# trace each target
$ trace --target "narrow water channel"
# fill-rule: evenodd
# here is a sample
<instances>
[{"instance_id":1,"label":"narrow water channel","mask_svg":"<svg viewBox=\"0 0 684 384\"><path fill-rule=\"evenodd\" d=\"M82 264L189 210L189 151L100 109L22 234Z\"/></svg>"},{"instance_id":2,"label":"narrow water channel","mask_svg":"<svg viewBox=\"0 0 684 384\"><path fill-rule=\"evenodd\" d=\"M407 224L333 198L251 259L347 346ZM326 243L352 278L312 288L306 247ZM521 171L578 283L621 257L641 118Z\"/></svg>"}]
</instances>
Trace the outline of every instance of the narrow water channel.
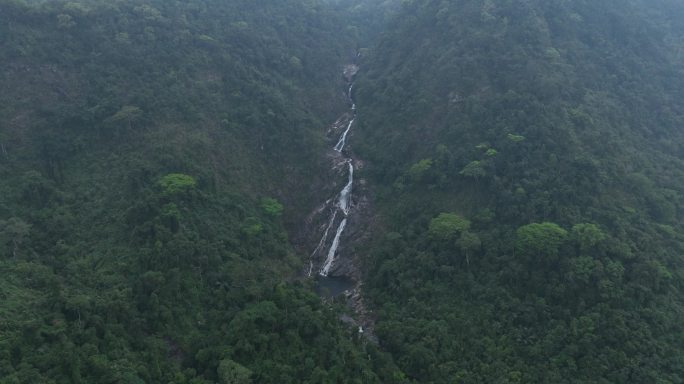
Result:
<instances>
[{"instance_id":1,"label":"narrow water channel","mask_svg":"<svg viewBox=\"0 0 684 384\"><path fill-rule=\"evenodd\" d=\"M352 158L345 150L347 143L348 137L356 121L356 106L353 94L354 83L351 76L347 85L346 94L350 107L349 111L344 114L348 117L343 121L348 120L345 128L332 148L342 156L342 162L346 164L347 176L345 185L335 198L330 201L328 209L329 217L327 224L320 240L310 256L310 263L308 275L317 279L317 292L323 296L336 296L353 287L354 283L350 278L339 276L331 276L337 260L339 248L343 238L343 234L348 224L348 219L352 212L352 193L354 182L354 162ZM314 273L316 264L320 264L315 277Z\"/></svg>"}]
</instances>

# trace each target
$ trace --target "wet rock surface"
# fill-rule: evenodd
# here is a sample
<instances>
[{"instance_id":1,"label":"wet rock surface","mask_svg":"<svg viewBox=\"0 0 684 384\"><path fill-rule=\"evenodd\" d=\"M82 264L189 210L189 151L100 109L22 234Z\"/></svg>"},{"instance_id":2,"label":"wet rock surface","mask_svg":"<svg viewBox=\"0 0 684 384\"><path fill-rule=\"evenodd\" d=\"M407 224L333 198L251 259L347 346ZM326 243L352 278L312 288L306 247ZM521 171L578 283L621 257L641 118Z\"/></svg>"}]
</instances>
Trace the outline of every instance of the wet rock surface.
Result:
<instances>
[{"instance_id":1,"label":"wet rock surface","mask_svg":"<svg viewBox=\"0 0 684 384\"><path fill-rule=\"evenodd\" d=\"M316 279L316 291L325 300L344 300L354 315L343 315L341 321L358 329L359 334L371 341L378 343L373 331L374 325L373 314L364 303L362 274L360 269L363 264L363 246L369 239L373 221L372 206L367 184L363 179L354 180L354 170L363 170L365 163L355 156L352 150L352 138L356 115L356 106L353 95L354 79L360 68L356 63L345 65L343 69L343 77L347 83L346 96L350 108L328 127L327 134L335 144L328 154L331 166L331 181L325 190L337 192L325 197L323 202L307 216L305 228L307 241L311 248L310 258L306 273L308 277Z\"/></svg>"}]
</instances>

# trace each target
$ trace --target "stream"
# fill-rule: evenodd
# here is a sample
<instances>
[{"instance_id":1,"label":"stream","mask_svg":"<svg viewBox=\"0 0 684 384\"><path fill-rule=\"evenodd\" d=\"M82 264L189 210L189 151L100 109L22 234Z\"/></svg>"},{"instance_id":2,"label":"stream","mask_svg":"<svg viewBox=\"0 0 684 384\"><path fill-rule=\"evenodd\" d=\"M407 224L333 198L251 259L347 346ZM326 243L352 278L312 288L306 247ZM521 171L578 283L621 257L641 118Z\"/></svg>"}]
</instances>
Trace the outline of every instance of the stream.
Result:
<instances>
[{"instance_id":1,"label":"stream","mask_svg":"<svg viewBox=\"0 0 684 384\"><path fill-rule=\"evenodd\" d=\"M354 287L354 282L346 276L332 276L338 256L338 252L344 231L347 226L349 217L352 212L352 190L354 183L354 161L344 150L348 140L348 136L356 120L356 106L353 96L353 77L358 69L354 64L354 72L350 76L344 71L348 81L346 95L351 108L335 123L334 127L339 127L341 123L347 120L346 127L341 134L332 149L340 155L343 160L336 162L336 168L341 164L346 165L347 180L345 185L335 198L326 202L329 218L320 240L310 256L308 276L317 278L317 290L320 296L334 297ZM315 265L320 263L316 276L314 276ZM324 254L325 258L322 262L319 262Z\"/></svg>"}]
</instances>

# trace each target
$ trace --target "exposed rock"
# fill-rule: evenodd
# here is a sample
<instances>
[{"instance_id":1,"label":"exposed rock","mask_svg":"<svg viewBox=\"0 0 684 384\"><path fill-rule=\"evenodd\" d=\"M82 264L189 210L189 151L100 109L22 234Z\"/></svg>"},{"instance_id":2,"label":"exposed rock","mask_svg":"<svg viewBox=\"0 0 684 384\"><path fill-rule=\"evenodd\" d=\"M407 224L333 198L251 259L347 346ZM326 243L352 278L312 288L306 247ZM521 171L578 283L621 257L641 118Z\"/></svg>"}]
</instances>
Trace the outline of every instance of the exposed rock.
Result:
<instances>
[{"instance_id":1,"label":"exposed rock","mask_svg":"<svg viewBox=\"0 0 684 384\"><path fill-rule=\"evenodd\" d=\"M363 264L363 245L369 241L370 233L374 220L373 209L366 181L362 179L352 183L350 207L348 212L338 206L341 187L353 169L363 169L366 162L357 158L346 142L341 141L344 148L336 148L328 153L331 164L331 181L324 191L329 195L325 203L318 206L307 218L305 227L308 249L312 251L306 275L311 276L318 272L331 252L330 247L333 242L337 248L332 264L328 263L327 275L331 278L340 277L350 279L353 284L349 290L345 291L345 301L354 314L354 318L345 314L340 320L353 327L358 327L359 334L377 344L374 332L374 317L365 305L362 294L363 286L361 268ZM355 117L354 107L343 114L332 124L328 127L327 134L332 140L349 130L350 124ZM353 87L352 81L359 69L355 63L344 66L344 75L349 87L347 93L348 101L355 106L351 93ZM341 235L339 243L334 241L336 229Z\"/></svg>"},{"instance_id":2,"label":"exposed rock","mask_svg":"<svg viewBox=\"0 0 684 384\"><path fill-rule=\"evenodd\" d=\"M344 77L347 82L351 82L356 74L357 74L360 68L358 65L354 64L349 64L344 67L343 74Z\"/></svg>"}]
</instances>

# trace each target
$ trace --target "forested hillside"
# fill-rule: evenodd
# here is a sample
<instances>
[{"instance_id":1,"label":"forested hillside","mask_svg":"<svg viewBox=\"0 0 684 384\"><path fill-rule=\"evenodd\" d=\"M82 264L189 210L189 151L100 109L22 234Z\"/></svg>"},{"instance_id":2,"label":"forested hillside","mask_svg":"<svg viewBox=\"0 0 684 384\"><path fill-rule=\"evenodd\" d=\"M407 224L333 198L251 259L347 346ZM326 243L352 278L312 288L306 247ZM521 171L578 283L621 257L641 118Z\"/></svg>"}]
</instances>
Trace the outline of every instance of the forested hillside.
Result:
<instances>
[{"instance_id":1,"label":"forested hillside","mask_svg":"<svg viewBox=\"0 0 684 384\"><path fill-rule=\"evenodd\" d=\"M0 0L0 383L596 383L684 383L684 130L684 4L676 0L116 0ZM331 235L350 256L358 289L348 295L360 323L345 315L344 298L319 298L306 272L310 245L293 237L317 225L308 219L326 209L354 215L345 234ZM333 151L332 135L344 125L344 145ZM299 237L327 240L314 230Z\"/></svg>"},{"instance_id":2,"label":"forested hillside","mask_svg":"<svg viewBox=\"0 0 684 384\"><path fill-rule=\"evenodd\" d=\"M376 309L378 337L408 377L423 383L680 383L684 381L684 272L682 223L684 90L684 5L675 1L494 1L482 0L436 1L408 1L364 63L357 87L360 125L354 138L355 149L368 165L365 176L371 178L380 210L379 225L366 267L366 292Z\"/></svg>"},{"instance_id":3,"label":"forested hillside","mask_svg":"<svg viewBox=\"0 0 684 384\"><path fill-rule=\"evenodd\" d=\"M325 125L336 112L342 65L355 48L351 40L336 32L343 21L317 1L159 1L47 1L28 4L18 0L0 0L0 276L0 383L219 383L386 382L395 370L369 346L367 351L339 322L334 311L300 283L292 283L305 263L290 247L284 225L300 218L314 204L310 198L324 164Z\"/></svg>"},{"instance_id":4,"label":"forested hillside","mask_svg":"<svg viewBox=\"0 0 684 384\"><path fill-rule=\"evenodd\" d=\"M364 55L367 53L366 50L375 44L378 35L385 31L386 24L396 17L396 13L401 7L401 2L396 0L326 0L337 13L343 16L344 20L344 28L343 32L349 37L351 37Z\"/></svg>"}]
</instances>

